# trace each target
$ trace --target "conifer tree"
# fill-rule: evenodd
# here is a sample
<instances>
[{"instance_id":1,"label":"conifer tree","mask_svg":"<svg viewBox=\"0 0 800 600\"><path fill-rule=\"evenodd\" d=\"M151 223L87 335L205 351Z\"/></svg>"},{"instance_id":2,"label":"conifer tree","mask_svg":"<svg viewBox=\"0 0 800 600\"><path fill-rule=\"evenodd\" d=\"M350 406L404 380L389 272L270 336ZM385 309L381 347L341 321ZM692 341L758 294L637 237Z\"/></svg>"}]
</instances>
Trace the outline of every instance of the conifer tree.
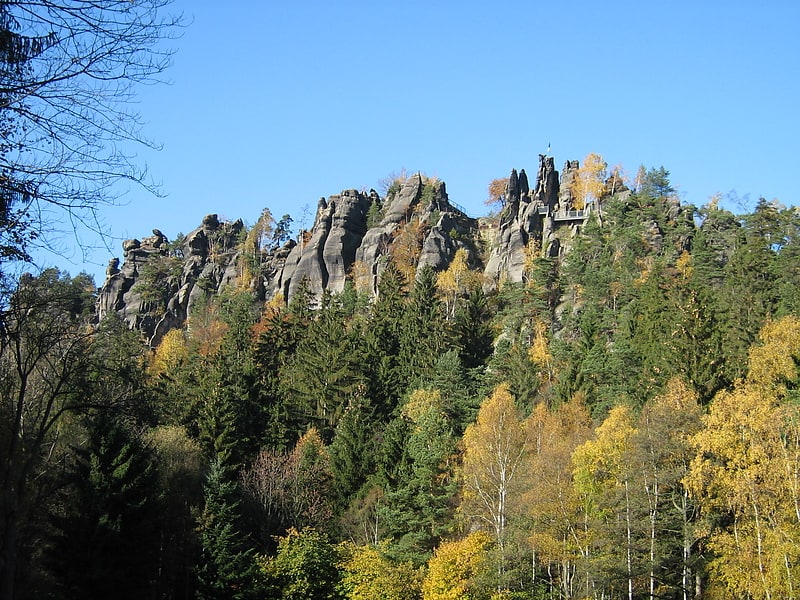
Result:
<instances>
[{"instance_id":1,"label":"conifer tree","mask_svg":"<svg viewBox=\"0 0 800 600\"><path fill-rule=\"evenodd\" d=\"M51 569L60 588L69 598L141 598L149 594L156 581L159 551L159 528L161 501L158 492L158 473L152 451L115 416L107 412L101 412L93 418L88 427L88 446L76 449L77 460L70 491L65 500L63 512L52 517L56 533L48 552Z\"/></svg>"},{"instance_id":2,"label":"conifer tree","mask_svg":"<svg viewBox=\"0 0 800 600\"><path fill-rule=\"evenodd\" d=\"M368 387L368 396L374 401L377 418L385 418L392 412L405 390L406 384L400 365L401 338L403 326L402 321L405 308L406 293L405 288L406 283L393 261L389 259L382 271L379 279L377 297L372 305L364 336L362 360L366 368Z\"/></svg>"},{"instance_id":3,"label":"conifer tree","mask_svg":"<svg viewBox=\"0 0 800 600\"><path fill-rule=\"evenodd\" d=\"M450 425L443 410L442 396L438 390L419 389L413 392L402 409L403 417L407 425L407 434L403 442L401 463L403 467L398 473L398 477L386 486L383 514L386 532L394 542L391 549L392 554L401 560L421 564L427 561L433 549L451 528L457 482L455 475L455 442Z\"/></svg>"},{"instance_id":4,"label":"conifer tree","mask_svg":"<svg viewBox=\"0 0 800 600\"><path fill-rule=\"evenodd\" d=\"M247 538L240 528L239 502L237 496L237 486L223 460L218 458L211 463L204 488L205 505L199 520L199 532L202 551L197 570L197 599L202 600L218 600L229 599L242 600L255 597L255 560L252 552L247 543Z\"/></svg>"},{"instance_id":5,"label":"conifer tree","mask_svg":"<svg viewBox=\"0 0 800 600\"><path fill-rule=\"evenodd\" d=\"M350 398L356 394L362 382L361 369L352 350L354 344L343 318L341 304L326 291L319 311L309 325L304 337L298 343L294 353L287 361L280 373L284 396L297 422L305 426L313 425L319 429L325 439L330 440Z\"/></svg>"}]
</instances>

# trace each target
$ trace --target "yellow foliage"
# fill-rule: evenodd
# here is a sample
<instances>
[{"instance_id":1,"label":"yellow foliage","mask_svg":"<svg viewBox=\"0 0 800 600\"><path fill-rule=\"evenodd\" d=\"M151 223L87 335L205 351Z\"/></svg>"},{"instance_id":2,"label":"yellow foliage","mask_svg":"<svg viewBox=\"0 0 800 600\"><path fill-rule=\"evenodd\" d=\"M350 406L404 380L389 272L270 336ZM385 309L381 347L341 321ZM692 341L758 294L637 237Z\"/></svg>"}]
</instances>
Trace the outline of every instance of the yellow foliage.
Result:
<instances>
[{"instance_id":1,"label":"yellow foliage","mask_svg":"<svg viewBox=\"0 0 800 600\"><path fill-rule=\"evenodd\" d=\"M472 597L471 590L480 585L480 581L489 568L488 552L491 544L489 536L485 532L477 531L460 540L442 543L435 551L428 564L428 571L422 585L423 600L466 600Z\"/></svg>"},{"instance_id":2,"label":"yellow foliage","mask_svg":"<svg viewBox=\"0 0 800 600\"><path fill-rule=\"evenodd\" d=\"M372 292L373 278L373 274L370 265L363 261L357 259L350 268L350 277L357 292L362 293L368 293Z\"/></svg>"},{"instance_id":3,"label":"yellow foliage","mask_svg":"<svg viewBox=\"0 0 800 600\"><path fill-rule=\"evenodd\" d=\"M342 574L341 584L348 600L403 600L417 596L421 587L421 573L409 563L394 563L386 556L387 544L358 546L351 543L344 543L340 547L345 558L341 564Z\"/></svg>"},{"instance_id":4,"label":"yellow foliage","mask_svg":"<svg viewBox=\"0 0 800 600\"><path fill-rule=\"evenodd\" d=\"M523 277L526 283L527 287L532 288L535 286L535 282L532 277L536 263L536 260L541 257L541 245L539 241L532 237L524 247Z\"/></svg>"},{"instance_id":5,"label":"yellow foliage","mask_svg":"<svg viewBox=\"0 0 800 600\"><path fill-rule=\"evenodd\" d=\"M414 280L416 273L416 269L421 252L424 230L421 222L415 218L401 225L393 234L393 240L390 246L390 254L400 272L405 280L410 282Z\"/></svg>"},{"instance_id":6,"label":"yellow foliage","mask_svg":"<svg viewBox=\"0 0 800 600\"><path fill-rule=\"evenodd\" d=\"M714 399L703 422L705 427L690 439L697 450L684 484L707 515L725 514L727 518L722 523L708 518L707 545L713 557L709 564L710 588L717 597L777 598L790 596L789 591L800 586L800 551L796 543L800 535L800 407L784 400L786 384L797 380L796 356L800 355L800 318L789 316L766 324L760 333L760 343L750 350L748 376L732 390L720 392Z\"/></svg>"},{"instance_id":7,"label":"yellow foliage","mask_svg":"<svg viewBox=\"0 0 800 600\"><path fill-rule=\"evenodd\" d=\"M691 278L693 273L692 259L691 255L687 251L683 251L679 258L677 259L676 264L676 268L684 280L687 280Z\"/></svg>"},{"instance_id":8,"label":"yellow foliage","mask_svg":"<svg viewBox=\"0 0 800 600\"><path fill-rule=\"evenodd\" d=\"M647 282L654 267L654 260L652 256L648 256L643 258L637 258L635 261L636 265L639 270L639 277L634 281L638 285L643 285Z\"/></svg>"},{"instance_id":9,"label":"yellow foliage","mask_svg":"<svg viewBox=\"0 0 800 600\"><path fill-rule=\"evenodd\" d=\"M203 455L199 444L189 436L182 426L163 425L149 431L146 436L147 441L152 445L158 457L159 473L169 490L178 494L186 494L186 489L171 489L182 485L189 486L193 484L199 488L203 477L204 467Z\"/></svg>"},{"instance_id":10,"label":"yellow foliage","mask_svg":"<svg viewBox=\"0 0 800 600\"><path fill-rule=\"evenodd\" d=\"M775 321L770 321L761 329L760 336L761 344L750 349L748 381L777 392L785 387L785 384L796 380L798 376L796 359L800 357L800 318L793 316L788 316Z\"/></svg>"},{"instance_id":11,"label":"yellow foliage","mask_svg":"<svg viewBox=\"0 0 800 600\"><path fill-rule=\"evenodd\" d=\"M585 442L591 433L591 420L583 397L578 395L554 411L549 411L543 403L538 405L528 419L531 436L530 480L534 482L525 493L524 502L531 525L529 542L539 561L543 564L556 564L562 566L575 561L580 554L584 527L580 500L575 492L572 479L572 454L577 447Z\"/></svg>"},{"instance_id":12,"label":"yellow foliage","mask_svg":"<svg viewBox=\"0 0 800 600\"><path fill-rule=\"evenodd\" d=\"M576 487L584 497L588 505L593 505L597 497L619 485L624 477L624 457L630 446L632 437L636 431L634 414L631 408L626 405L618 405L611 409L608 416L595 432L594 438L577 447L572 457Z\"/></svg>"},{"instance_id":13,"label":"yellow foliage","mask_svg":"<svg viewBox=\"0 0 800 600\"><path fill-rule=\"evenodd\" d=\"M438 273L436 284L445 301L447 312L451 319L455 314L456 302L458 298L480 287L483 283L483 276L481 272L469 269L467 250L459 248L456 252L447 270Z\"/></svg>"},{"instance_id":14,"label":"yellow foliage","mask_svg":"<svg viewBox=\"0 0 800 600\"><path fill-rule=\"evenodd\" d=\"M464 514L493 531L498 545L502 546L507 519L521 505L521 491L524 487L529 435L527 425L510 392L508 384L504 383L497 386L491 396L482 403L475 423L467 427L463 437L464 447L463 470L464 488L461 508Z\"/></svg>"},{"instance_id":15,"label":"yellow foliage","mask_svg":"<svg viewBox=\"0 0 800 600\"><path fill-rule=\"evenodd\" d=\"M543 321L537 321L534 325L534 332L532 344L528 350L528 356L532 363L540 367L548 378L552 375L551 368L552 356L549 351L549 344L546 333L547 327Z\"/></svg>"},{"instance_id":16,"label":"yellow foliage","mask_svg":"<svg viewBox=\"0 0 800 600\"><path fill-rule=\"evenodd\" d=\"M412 392L409 399L403 407L401 414L416 424L426 415L433 411L441 411L442 401L441 392L437 389L432 390L424 389L417 389Z\"/></svg>"},{"instance_id":17,"label":"yellow foliage","mask_svg":"<svg viewBox=\"0 0 800 600\"><path fill-rule=\"evenodd\" d=\"M485 202L486 205L491 206L502 203L506 194L509 181L508 176L503 178L498 178L491 181L488 186L488 196Z\"/></svg>"},{"instance_id":18,"label":"yellow foliage","mask_svg":"<svg viewBox=\"0 0 800 600\"><path fill-rule=\"evenodd\" d=\"M573 203L576 210L583 210L588 202L599 200L605 188L606 171L607 165L600 154L589 153L584 159L573 180L570 187L574 201Z\"/></svg>"},{"instance_id":19,"label":"yellow foliage","mask_svg":"<svg viewBox=\"0 0 800 600\"><path fill-rule=\"evenodd\" d=\"M189 354L184 335L184 331L180 329L172 329L164 336L155 351L151 362L148 368L148 374L152 377L156 377L164 374L168 374L173 371L188 358Z\"/></svg>"}]
</instances>

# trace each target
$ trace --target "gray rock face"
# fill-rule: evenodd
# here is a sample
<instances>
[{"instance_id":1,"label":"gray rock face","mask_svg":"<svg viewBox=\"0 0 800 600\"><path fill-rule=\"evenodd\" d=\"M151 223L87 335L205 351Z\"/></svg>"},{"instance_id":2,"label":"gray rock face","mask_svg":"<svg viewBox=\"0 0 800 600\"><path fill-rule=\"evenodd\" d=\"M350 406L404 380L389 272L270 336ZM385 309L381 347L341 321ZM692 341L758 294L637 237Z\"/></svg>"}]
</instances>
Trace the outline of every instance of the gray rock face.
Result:
<instances>
[{"instance_id":1,"label":"gray rock face","mask_svg":"<svg viewBox=\"0 0 800 600\"><path fill-rule=\"evenodd\" d=\"M532 194L527 189L527 175L524 179L526 186L519 187L520 178L513 169L509 182L509 199L503 211L499 226L485 271L490 286L494 286L502 279L507 278L512 281L522 281L526 262L531 252L539 253L545 240L551 237L554 229L553 216L558 204L559 182L552 157L539 155L539 165L536 184ZM512 188L515 181L519 191L519 195L512 194ZM522 188L527 191L522 195Z\"/></svg>"},{"instance_id":2,"label":"gray rock face","mask_svg":"<svg viewBox=\"0 0 800 600\"><path fill-rule=\"evenodd\" d=\"M562 170L560 190L558 198L560 207L566 210L570 210L574 203L574 199L572 192L572 185L579 169L579 161L575 160L571 161L566 161Z\"/></svg>"},{"instance_id":3,"label":"gray rock face","mask_svg":"<svg viewBox=\"0 0 800 600\"><path fill-rule=\"evenodd\" d=\"M417 267L429 265L436 269L446 269L459 247L468 248L473 261L478 259L468 241L477 236L477 222L449 204L444 182L430 181L417 174L395 185L383 203L374 190L367 195L355 190L348 190L320 202L315 221L308 240L291 248L286 255L282 265L277 265L268 276L266 286L268 296L282 294L285 300L289 301L303 280L307 280L310 289L317 297L325 290L341 292L356 262L371 277L369 285L376 292L378 279L395 237L402 226L410 221L417 220L421 225L422 236ZM382 214L378 223L368 228L367 221L371 210Z\"/></svg>"},{"instance_id":4,"label":"gray rock face","mask_svg":"<svg viewBox=\"0 0 800 600\"><path fill-rule=\"evenodd\" d=\"M355 260L356 251L367 231L367 214L373 200L368 196L355 190L347 190L319 203L316 218L308 240L284 248L283 265L276 264L273 273L268 276L267 295L283 294L287 300L292 296L304 279L308 282L311 291L319 297L325 289L340 293L344 288L347 276Z\"/></svg>"},{"instance_id":5,"label":"gray rock face","mask_svg":"<svg viewBox=\"0 0 800 600\"><path fill-rule=\"evenodd\" d=\"M101 319L113 311L131 328L140 330L152 346L156 345L167 331L184 323L195 301L207 294L215 293L236 277L235 260L238 254L238 239L244 227L241 220L231 223L220 223L216 215L209 215L203 219L203 225L188 234L181 244L170 245L168 239L158 230L153 230L153 235L140 240L134 239L123 242L123 260L121 268L117 258L110 260L106 279L98 295L97 314Z\"/></svg>"},{"instance_id":6,"label":"gray rock face","mask_svg":"<svg viewBox=\"0 0 800 600\"><path fill-rule=\"evenodd\" d=\"M243 245L244 227L243 222L221 222L217 215L209 215L179 243L172 243L158 230L141 240L124 241L122 265L116 258L109 262L106 280L98 297L98 317L115 312L132 328L141 330L151 345L156 345L167 331L184 323L195 303L231 284L248 286L255 299L266 300L278 296L288 303L304 280L317 298L325 291L342 292L355 271L359 274L360 284L375 293L382 268L394 253L397 242L414 245L412 260L418 274L425 265L440 271L448 268L457 251L466 250L469 264L480 270L484 268L481 239L488 241L492 249L484 270L491 287L504 278L521 282L531 252L559 256L582 223L560 223L566 199L552 157L540 155L535 185L531 188L525 170L512 171L507 191L507 202L498 226L481 225L449 201L445 184L418 174L393 183L385 199L373 191L347 190L319 201L313 227L282 246L259 250ZM577 164L567 163L568 170L577 168ZM253 273L253 257L259 267Z\"/></svg>"}]
</instances>

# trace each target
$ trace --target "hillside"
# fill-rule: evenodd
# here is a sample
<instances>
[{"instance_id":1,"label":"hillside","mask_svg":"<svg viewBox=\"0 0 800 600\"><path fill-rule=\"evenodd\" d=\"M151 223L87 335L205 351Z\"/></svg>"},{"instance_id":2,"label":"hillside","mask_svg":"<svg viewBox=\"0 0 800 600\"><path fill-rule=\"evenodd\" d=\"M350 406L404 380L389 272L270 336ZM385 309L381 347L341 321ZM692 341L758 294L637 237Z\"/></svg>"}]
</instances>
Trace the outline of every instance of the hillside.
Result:
<instances>
[{"instance_id":1,"label":"hillside","mask_svg":"<svg viewBox=\"0 0 800 600\"><path fill-rule=\"evenodd\" d=\"M501 182L496 215L475 219L448 198L445 183L417 174L394 181L385 194L348 190L319 201L312 229L291 235L289 216L276 221L267 209L252 227L210 215L187 235L170 241L161 233L125 242L97 295L85 279L53 271L22 279L7 307L1 361L7 422L25 425L0 431L7 453L4 488L24 485L13 514L27 535L18 559L30 597L75 598L73 590L113 590L114 597L285 598L644 598L791 597L800 576L796 503L800 446L798 393L800 353L800 212L762 199L750 213L735 215L713 200L701 208L679 202L665 168L642 169L631 181L590 158L555 170L553 157L541 156L535 181L522 168Z\"/></svg>"}]
</instances>

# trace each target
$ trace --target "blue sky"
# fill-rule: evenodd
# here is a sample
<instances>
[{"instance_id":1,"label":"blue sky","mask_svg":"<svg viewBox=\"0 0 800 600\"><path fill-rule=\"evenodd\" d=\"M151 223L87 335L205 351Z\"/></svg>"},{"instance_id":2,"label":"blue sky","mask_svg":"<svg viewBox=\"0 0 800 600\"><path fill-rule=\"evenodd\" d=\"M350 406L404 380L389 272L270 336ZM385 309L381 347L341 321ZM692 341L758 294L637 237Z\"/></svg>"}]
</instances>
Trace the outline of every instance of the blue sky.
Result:
<instances>
[{"instance_id":1,"label":"blue sky","mask_svg":"<svg viewBox=\"0 0 800 600\"><path fill-rule=\"evenodd\" d=\"M74 274L85 268L100 284L108 258L121 255L121 239L147 236L155 226L169 237L194 229L208 212L253 224L264 206L277 218L287 212L300 222L302 208L347 188L378 188L380 180L404 168L444 179L451 199L476 215L483 214L488 181L522 167L534 175L540 154L550 143L557 167L594 151L632 175L640 165L667 168L684 201L702 206L712 194L734 192L754 205L759 196L800 205L799 172L800 3L793 0L729 0L582 2L367 1L309 2L175 0L172 8L192 21L174 45L177 51L168 76L172 84L140 89L138 109L147 123L146 134L163 144L162 151L139 153L168 196L158 199L134 188L126 197L126 206L104 209L103 216L112 233L111 250L94 251L85 265L79 252L62 266Z\"/></svg>"}]
</instances>

